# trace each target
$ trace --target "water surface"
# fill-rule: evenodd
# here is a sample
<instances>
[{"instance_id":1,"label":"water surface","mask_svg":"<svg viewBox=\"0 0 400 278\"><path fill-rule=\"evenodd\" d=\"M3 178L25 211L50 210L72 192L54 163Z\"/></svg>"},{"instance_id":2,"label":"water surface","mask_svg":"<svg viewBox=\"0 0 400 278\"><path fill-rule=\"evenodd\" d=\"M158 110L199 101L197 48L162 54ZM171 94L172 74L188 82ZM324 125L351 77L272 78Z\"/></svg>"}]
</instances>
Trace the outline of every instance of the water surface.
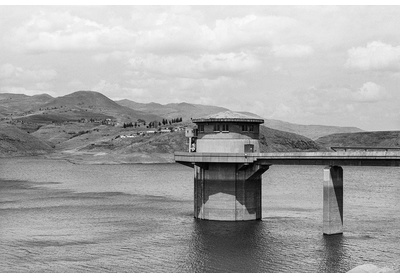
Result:
<instances>
[{"instance_id":1,"label":"water surface","mask_svg":"<svg viewBox=\"0 0 400 278\"><path fill-rule=\"evenodd\" d=\"M176 164L128 165L77 165L60 160L26 159L0 159L0 272L344 272L360 264L370 263L400 270L400 169L387 167L344 167L344 235L322 236L322 194L323 166L272 166L263 176L263 221L236 222L201 221L193 219L193 169Z\"/></svg>"}]
</instances>

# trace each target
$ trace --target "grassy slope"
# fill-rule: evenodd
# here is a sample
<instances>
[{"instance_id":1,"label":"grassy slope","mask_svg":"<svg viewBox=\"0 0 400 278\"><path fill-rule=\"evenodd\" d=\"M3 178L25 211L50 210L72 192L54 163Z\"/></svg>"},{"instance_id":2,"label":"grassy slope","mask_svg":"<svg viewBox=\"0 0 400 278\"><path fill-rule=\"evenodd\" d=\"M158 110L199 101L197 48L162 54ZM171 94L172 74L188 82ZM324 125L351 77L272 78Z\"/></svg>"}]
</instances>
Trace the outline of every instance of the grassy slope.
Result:
<instances>
[{"instance_id":1,"label":"grassy slope","mask_svg":"<svg viewBox=\"0 0 400 278\"><path fill-rule=\"evenodd\" d=\"M348 133L360 132L364 131L355 127L342 127L334 126L312 125L308 125L294 124L282 121L269 119L265 119L264 125L270 128L298 134L302 135L315 141L317 138L331 134L340 133Z\"/></svg>"},{"instance_id":2,"label":"grassy slope","mask_svg":"<svg viewBox=\"0 0 400 278\"><path fill-rule=\"evenodd\" d=\"M316 140L316 142L327 147L334 146L357 146L382 147L400 147L400 131L380 131L376 132L370 132L348 133L333 134L326 136L322 137Z\"/></svg>"},{"instance_id":3,"label":"grassy slope","mask_svg":"<svg viewBox=\"0 0 400 278\"><path fill-rule=\"evenodd\" d=\"M37 155L50 153L52 151L52 147L50 145L12 125L0 124L0 157L25 156Z\"/></svg>"},{"instance_id":4,"label":"grassy slope","mask_svg":"<svg viewBox=\"0 0 400 278\"><path fill-rule=\"evenodd\" d=\"M50 95L44 94L39 95L29 96L22 94L16 94L2 93L0 96L0 113L5 114L12 114L25 112L34 109L35 106L42 105L47 102L53 99Z\"/></svg>"},{"instance_id":5,"label":"grassy slope","mask_svg":"<svg viewBox=\"0 0 400 278\"><path fill-rule=\"evenodd\" d=\"M152 102L153 103L139 103L124 99L126 100L115 101L119 104L128 107L132 109L154 114L156 114L163 118L172 119L172 118L181 117L185 120L189 120L192 118L202 117L208 115L214 114L219 112L229 110L221 107L195 104L183 103L172 103L164 105Z\"/></svg>"},{"instance_id":6,"label":"grassy slope","mask_svg":"<svg viewBox=\"0 0 400 278\"><path fill-rule=\"evenodd\" d=\"M121 138L117 135L123 135L136 134L137 130L130 128L124 129L119 127L97 126L86 124L70 123L72 124L60 126L54 124L43 127L33 134L38 137L54 144L57 151L53 156L66 158L79 163L128 163L173 162L173 153L176 151L186 151L188 148L188 143L183 131L161 134L142 136L138 136L134 138ZM263 126L261 129L261 150L265 152L274 151L317 151L322 149L315 142L302 136L285 132L269 129Z\"/></svg>"},{"instance_id":7,"label":"grassy slope","mask_svg":"<svg viewBox=\"0 0 400 278\"><path fill-rule=\"evenodd\" d=\"M326 149L320 146L312 140L306 137L296 134L273 129L263 126L261 126L260 132L261 152L282 152L305 151L323 151Z\"/></svg>"},{"instance_id":8,"label":"grassy slope","mask_svg":"<svg viewBox=\"0 0 400 278\"><path fill-rule=\"evenodd\" d=\"M100 93L92 91L78 91L71 94L56 98L42 106L41 109L47 109L65 107L71 109L76 109L83 110L89 112L95 113L99 113L113 117L125 122L132 121L139 119L143 119L147 121L161 120L161 117L153 114L140 111L136 111L124 106L118 104Z\"/></svg>"}]
</instances>

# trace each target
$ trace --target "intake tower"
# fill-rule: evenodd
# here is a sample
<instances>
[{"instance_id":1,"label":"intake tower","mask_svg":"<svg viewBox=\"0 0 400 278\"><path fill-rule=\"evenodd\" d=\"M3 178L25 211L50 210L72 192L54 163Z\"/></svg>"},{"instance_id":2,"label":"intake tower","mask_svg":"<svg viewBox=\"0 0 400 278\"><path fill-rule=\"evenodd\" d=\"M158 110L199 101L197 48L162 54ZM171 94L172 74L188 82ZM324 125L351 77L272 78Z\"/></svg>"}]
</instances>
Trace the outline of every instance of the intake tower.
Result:
<instances>
[{"instance_id":1,"label":"intake tower","mask_svg":"<svg viewBox=\"0 0 400 278\"><path fill-rule=\"evenodd\" d=\"M198 161L193 163L181 163L194 168L194 217L200 219L234 221L253 220L261 219L262 206L261 183L261 175L270 167L265 165L257 165L252 162L236 160L234 155L240 154L241 156L246 157L260 152L259 138L260 126L265 120L234 112L228 111L206 117L192 120L197 126L196 147L191 149L204 156L223 154L215 163Z\"/></svg>"}]
</instances>

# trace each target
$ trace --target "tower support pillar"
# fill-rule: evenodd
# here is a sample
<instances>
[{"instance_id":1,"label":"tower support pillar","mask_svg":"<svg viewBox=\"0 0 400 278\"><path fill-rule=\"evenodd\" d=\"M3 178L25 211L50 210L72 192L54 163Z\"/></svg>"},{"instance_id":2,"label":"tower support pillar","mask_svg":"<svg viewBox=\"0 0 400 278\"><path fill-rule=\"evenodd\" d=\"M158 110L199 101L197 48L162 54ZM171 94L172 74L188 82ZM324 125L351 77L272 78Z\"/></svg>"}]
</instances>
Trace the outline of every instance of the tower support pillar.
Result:
<instances>
[{"instance_id":1,"label":"tower support pillar","mask_svg":"<svg viewBox=\"0 0 400 278\"><path fill-rule=\"evenodd\" d=\"M247 165L236 163L209 163L206 165L198 165L194 166L195 171L194 184L194 217L201 219L227 221L236 221L257 220L262 218L262 198L261 185L262 181L261 176L269 167L253 164Z\"/></svg>"},{"instance_id":2,"label":"tower support pillar","mask_svg":"<svg viewBox=\"0 0 400 278\"><path fill-rule=\"evenodd\" d=\"M338 166L330 166L324 168L323 196L323 234L330 235L343 233L343 171L342 167Z\"/></svg>"}]
</instances>

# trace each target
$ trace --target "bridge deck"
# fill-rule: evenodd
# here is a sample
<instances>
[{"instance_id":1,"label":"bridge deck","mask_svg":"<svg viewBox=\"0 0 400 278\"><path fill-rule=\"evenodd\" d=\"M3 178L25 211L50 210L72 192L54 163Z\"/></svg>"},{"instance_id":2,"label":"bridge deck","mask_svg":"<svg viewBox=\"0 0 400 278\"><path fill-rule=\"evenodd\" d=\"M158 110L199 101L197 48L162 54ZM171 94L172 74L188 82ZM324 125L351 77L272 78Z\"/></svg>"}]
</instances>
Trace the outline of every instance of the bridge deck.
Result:
<instances>
[{"instance_id":1,"label":"bridge deck","mask_svg":"<svg viewBox=\"0 0 400 278\"><path fill-rule=\"evenodd\" d=\"M203 153L175 152L175 161L185 165L200 163L254 163L262 165L322 165L331 166L335 165L346 166L387 166L400 167L400 151L348 151L344 152L290 152L282 153L278 152L268 153L237 153L233 154L229 153Z\"/></svg>"}]
</instances>

